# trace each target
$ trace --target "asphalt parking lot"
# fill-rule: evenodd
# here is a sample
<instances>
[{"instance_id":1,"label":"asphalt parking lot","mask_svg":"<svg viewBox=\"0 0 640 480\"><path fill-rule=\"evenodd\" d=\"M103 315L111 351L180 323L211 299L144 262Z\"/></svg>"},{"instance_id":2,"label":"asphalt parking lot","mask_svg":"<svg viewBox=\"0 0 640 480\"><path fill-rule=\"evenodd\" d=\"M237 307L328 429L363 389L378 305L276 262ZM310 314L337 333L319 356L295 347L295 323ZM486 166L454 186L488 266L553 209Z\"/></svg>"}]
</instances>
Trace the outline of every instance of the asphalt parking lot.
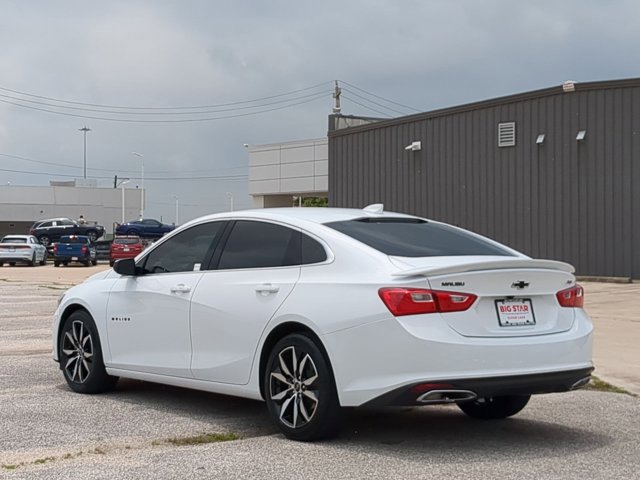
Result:
<instances>
[{"instance_id":1,"label":"asphalt parking lot","mask_svg":"<svg viewBox=\"0 0 640 480\"><path fill-rule=\"evenodd\" d=\"M638 478L640 466L640 398L624 394L584 391L534 397L522 413L512 419L495 422L473 421L452 406L354 411L348 415L343 433L333 441L309 444L287 441L271 427L263 403L135 381L121 381L116 391L105 395L83 396L70 392L50 354L51 316L59 295L69 286L108 266L90 267L5 267L0 269L0 478L57 479L98 478L112 479L257 478L466 478L570 479L599 478ZM595 361L600 377L640 394L637 346L640 323L635 317L634 300L640 292L640 285L587 284L587 307L597 326ZM193 445L197 436L205 434L234 434L238 440Z\"/></svg>"}]
</instances>

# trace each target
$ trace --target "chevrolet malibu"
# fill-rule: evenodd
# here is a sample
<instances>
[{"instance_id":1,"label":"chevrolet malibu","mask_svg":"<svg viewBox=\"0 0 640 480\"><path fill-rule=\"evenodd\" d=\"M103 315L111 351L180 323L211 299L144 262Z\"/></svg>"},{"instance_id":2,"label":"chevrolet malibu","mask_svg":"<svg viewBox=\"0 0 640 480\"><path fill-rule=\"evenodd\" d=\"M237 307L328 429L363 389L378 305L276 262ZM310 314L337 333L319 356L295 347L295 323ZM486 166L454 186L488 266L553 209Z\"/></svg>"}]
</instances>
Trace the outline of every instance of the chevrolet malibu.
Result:
<instances>
[{"instance_id":1,"label":"chevrolet malibu","mask_svg":"<svg viewBox=\"0 0 640 480\"><path fill-rule=\"evenodd\" d=\"M339 430L342 407L369 405L423 405L454 403L469 417L498 420L519 413L534 394L569 391L588 384L592 370L592 323L583 309L584 296L570 265L557 261L533 259L494 241L445 223L386 211L378 204L362 209L307 208L271 209L215 214L195 220L174 231L134 259L119 259L112 270L100 273L65 292L55 313L53 353L71 390L82 393L110 391L123 377L263 400L274 423L290 439L309 440L329 437Z\"/></svg>"}]
</instances>

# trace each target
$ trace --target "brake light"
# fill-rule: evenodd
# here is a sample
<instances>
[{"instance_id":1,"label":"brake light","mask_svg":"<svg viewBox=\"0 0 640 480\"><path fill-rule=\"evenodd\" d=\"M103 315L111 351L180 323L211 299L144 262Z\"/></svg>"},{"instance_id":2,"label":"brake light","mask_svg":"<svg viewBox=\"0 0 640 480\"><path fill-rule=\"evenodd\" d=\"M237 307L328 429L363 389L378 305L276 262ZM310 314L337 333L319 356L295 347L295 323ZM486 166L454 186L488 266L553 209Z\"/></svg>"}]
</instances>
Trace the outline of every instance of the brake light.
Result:
<instances>
[{"instance_id":1,"label":"brake light","mask_svg":"<svg viewBox=\"0 0 640 480\"><path fill-rule=\"evenodd\" d=\"M475 301L477 296L473 294L413 288L393 287L379 289L379 295L386 306L394 316L434 313L440 313L464 311L470 308Z\"/></svg>"},{"instance_id":2,"label":"brake light","mask_svg":"<svg viewBox=\"0 0 640 480\"><path fill-rule=\"evenodd\" d=\"M584 304L584 291L582 286L576 284L576 285L567 289L557 292L556 296L561 307L576 308L582 308Z\"/></svg>"},{"instance_id":3,"label":"brake light","mask_svg":"<svg viewBox=\"0 0 640 480\"><path fill-rule=\"evenodd\" d=\"M58 243L54 244L53 249L54 254L56 254L58 251L58 244L56 244Z\"/></svg>"},{"instance_id":4,"label":"brake light","mask_svg":"<svg viewBox=\"0 0 640 480\"><path fill-rule=\"evenodd\" d=\"M87 246L83 245L82 248L82 252L83 254L87 254L88 249Z\"/></svg>"}]
</instances>

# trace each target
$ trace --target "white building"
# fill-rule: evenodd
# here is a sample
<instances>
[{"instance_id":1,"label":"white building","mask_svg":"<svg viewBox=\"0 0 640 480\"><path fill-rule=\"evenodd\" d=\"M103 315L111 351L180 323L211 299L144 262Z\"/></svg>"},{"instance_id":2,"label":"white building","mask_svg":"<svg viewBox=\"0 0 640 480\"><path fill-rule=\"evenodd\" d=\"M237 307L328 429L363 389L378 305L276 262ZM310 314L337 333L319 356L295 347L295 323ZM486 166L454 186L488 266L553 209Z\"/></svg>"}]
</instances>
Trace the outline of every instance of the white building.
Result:
<instances>
[{"instance_id":1,"label":"white building","mask_svg":"<svg viewBox=\"0 0 640 480\"><path fill-rule=\"evenodd\" d=\"M321 138L281 143L249 146L249 192L253 199L253 207L258 208L292 206L293 197L328 197L328 138Z\"/></svg>"}]
</instances>

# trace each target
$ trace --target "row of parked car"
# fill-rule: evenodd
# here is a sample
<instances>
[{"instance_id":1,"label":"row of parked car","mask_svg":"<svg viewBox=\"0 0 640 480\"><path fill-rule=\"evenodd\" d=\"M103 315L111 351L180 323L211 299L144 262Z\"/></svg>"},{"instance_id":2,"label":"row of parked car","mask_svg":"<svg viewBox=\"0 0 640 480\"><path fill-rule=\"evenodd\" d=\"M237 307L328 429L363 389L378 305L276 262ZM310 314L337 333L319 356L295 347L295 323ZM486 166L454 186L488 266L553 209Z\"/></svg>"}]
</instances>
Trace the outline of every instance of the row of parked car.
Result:
<instances>
[{"instance_id":1,"label":"row of parked car","mask_svg":"<svg viewBox=\"0 0 640 480\"><path fill-rule=\"evenodd\" d=\"M99 255L97 245L86 235L67 235L60 237L59 241L51 245L51 251L38 242L37 238L32 235L7 235L0 240L0 268L6 263L13 267L18 263L32 266L45 265L49 256L53 257L54 267L71 263L80 263L86 266L97 264ZM116 260L124 258L133 258L143 251L148 242L137 236L117 236L110 242L105 243L108 249L107 253L110 265L113 266Z\"/></svg>"},{"instance_id":2,"label":"row of parked car","mask_svg":"<svg viewBox=\"0 0 640 480\"><path fill-rule=\"evenodd\" d=\"M7 263L12 266L18 263L25 263L30 266L45 265L49 256L53 256L54 267L74 262L78 262L87 266L96 265L100 254L96 241L104 235L104 227L96 224L81 223L67 218L58 218L38 221L30 229L29 235L7 235L0 240L0 267ZM167 225L152 219L140 219L117 225L115 231L116 237L110 242L99 242L108 248L108 259L112 267L117 259L135 257L143 250L150 239L158 238L176 227L172 225Z\"/></svg>"}]
</instances>

